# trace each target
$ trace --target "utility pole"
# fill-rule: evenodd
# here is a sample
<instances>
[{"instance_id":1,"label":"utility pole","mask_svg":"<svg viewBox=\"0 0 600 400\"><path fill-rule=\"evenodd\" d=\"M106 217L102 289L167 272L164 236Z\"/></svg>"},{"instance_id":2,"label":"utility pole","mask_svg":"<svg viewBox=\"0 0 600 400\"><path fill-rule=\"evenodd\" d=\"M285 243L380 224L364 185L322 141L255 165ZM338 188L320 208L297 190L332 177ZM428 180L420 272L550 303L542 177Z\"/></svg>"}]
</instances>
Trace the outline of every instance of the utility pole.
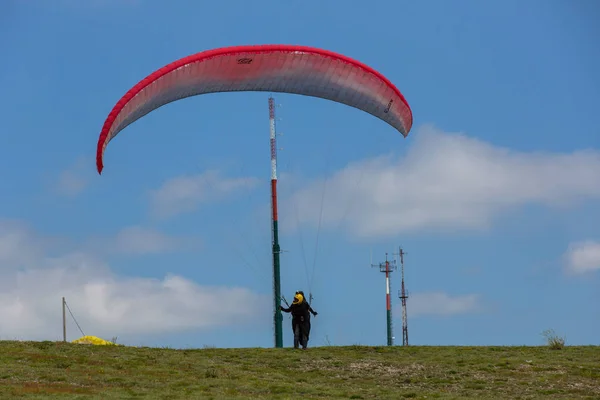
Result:
<instances>
[{"instance_id":1,"label":"utility pole","mask_svg":"<svg viewBox=\"0 0 600 400\"><path fill-rule=\"evenodd\" d=\"M66 303L65 301L65 297L62 297L62 318L63 336L63 342L66 342L66 312L65 307Z\"/></svg>"},{"instance_id":2,"label":"utility pole","mask_svg":"<svg viewBox=\"0 0 600 400\"><path fill-rule=\"evenodd\" d=\"M380 272L384 272L386 277L386 305L387 327L387 346L393 346L393 339L392 310L391 300L390 293L390 273L393 272L393 269L396 269L396 265L395 261L388 261L388 255L386 252L386 261L377 265L372 265L372 267L380 267Z\"/></svg>"},{"instance_id":3,"label":"utility pole","mask_svg":"<svg viewBox=\"0 0 600 400\"><path fill-rule=\"evenodd\" d=\"M402 330L403 336L402 340L403 342L403 346L408 346L408 332L407 321L406 300L408 297L408 293L405 289L404 274L404 261L403 256L406 254L400 246L398 255L400 256L401 270L401 289L399 292L399 298L401 299L402 309Z\"/></svg>"},{"instance_id":4,"label":"utility pole","mask_svg":"<svg viewBox=\"0 0 600 400\"><path fill-rule=\"evenodd\" d=\"M273 280L274 321L275 337L275 348L283 348L282 315L280 308L281 300L280 273L280 249L278 233L278 219L277 196L277 157L276 136L275 113L274 97L269 97L268 101L269 107L270 137L271 171L271 183L272 233Z\"/></svg>"}]
</instances>

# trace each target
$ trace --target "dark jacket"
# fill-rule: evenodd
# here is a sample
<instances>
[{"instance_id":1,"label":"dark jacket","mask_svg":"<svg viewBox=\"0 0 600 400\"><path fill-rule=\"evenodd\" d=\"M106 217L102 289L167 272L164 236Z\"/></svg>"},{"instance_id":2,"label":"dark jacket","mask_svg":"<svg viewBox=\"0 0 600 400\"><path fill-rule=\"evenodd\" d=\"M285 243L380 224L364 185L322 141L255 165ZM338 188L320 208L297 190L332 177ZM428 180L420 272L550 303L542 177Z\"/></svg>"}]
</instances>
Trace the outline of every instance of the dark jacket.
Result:
<instances>
[{"instance_id":1,"label":"dark jacket","mask_svg":"<svg viewBox=\"0 0 600 400\"><path fill-rule=\"evenodd\" d=\"M294 321L309 322L310 320L310 313L313 313L314 316L316 313L311 307L309 303L305 301L301 303L297 304L293 304L287 308L280 306L280 309L284 312L292 314L292 317Z\"/></svg>"}]
</instances>

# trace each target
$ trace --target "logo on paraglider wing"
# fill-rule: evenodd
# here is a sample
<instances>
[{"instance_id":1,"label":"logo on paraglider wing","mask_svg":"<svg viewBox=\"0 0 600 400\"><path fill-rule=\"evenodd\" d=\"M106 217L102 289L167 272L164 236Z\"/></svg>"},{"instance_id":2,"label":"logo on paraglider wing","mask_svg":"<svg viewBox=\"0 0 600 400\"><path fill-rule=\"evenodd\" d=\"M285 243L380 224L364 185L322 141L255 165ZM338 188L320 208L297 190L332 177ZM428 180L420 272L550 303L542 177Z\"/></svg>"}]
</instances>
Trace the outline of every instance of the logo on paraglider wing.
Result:
<instances>
[{"instance_id":1,"label":"logo on paraglider wing","mask_svg":"<svg viewBox=\"0 0 600 400\"><path fill-rule=\"evenodd\" d=\"M251 64L253 60L252 58L239 58L238 60L237 58L237 63L240 64Z\"/></svg>"},{"instance_id":2,"label":"logo on paraglider wing","mask_svg":"<svg viewBox=\"0 0 600 400\"><path fill-rule=\"evenodd\" d=\"M393 99L391 99L388 103L386 109L385 108L384 113L388 113L390 109L393 102Z\"/></svg>"}]
</instances>

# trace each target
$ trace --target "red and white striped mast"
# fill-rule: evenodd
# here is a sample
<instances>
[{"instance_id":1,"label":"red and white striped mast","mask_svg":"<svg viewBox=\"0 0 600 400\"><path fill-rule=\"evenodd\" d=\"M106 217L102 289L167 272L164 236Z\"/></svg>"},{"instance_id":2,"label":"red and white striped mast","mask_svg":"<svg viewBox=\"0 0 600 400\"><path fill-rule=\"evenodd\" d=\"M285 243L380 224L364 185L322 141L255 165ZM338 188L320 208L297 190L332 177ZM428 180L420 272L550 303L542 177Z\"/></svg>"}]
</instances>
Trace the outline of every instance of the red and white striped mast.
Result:
<instances>
[{"instance_id":1,"label":"red and white striped mast","mask_svg":"<svg viewBox=\"0 0 600 400\"><path fill-rule=\"evenodd\" d=\"M277 195L277 154L275 112L274 98L269 96L270 143L271 163L271 198L272 220L272 243L273 275L274 318L275 336L275 348L283 348L282 319L282 314L280 309L281 299L280 272L280 248L278 234L278 218Z\"/></svg>"}]
</instances>

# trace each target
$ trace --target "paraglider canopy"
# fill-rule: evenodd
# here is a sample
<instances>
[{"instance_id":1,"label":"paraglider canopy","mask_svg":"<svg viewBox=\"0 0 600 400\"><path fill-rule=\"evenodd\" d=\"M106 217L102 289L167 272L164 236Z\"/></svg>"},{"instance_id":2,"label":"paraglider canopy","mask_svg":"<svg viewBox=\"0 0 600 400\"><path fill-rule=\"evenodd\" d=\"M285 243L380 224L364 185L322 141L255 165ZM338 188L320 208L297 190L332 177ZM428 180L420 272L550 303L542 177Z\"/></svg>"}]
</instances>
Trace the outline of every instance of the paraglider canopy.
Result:
<instances>
[{"instance_id":1,"label":"paraglider canopy","mask_svg":"<svg viewBox=\"0 0 600 400\"><path fill-rule=\"evenodd\" d=\"M87 335L72 341L72 343L79 344L101 345L116 345L116 343L105 340L95 336Z\"/></svg>"},{"instance_id":2,"label":"paraglider canopy","mask_svg":"<svg viewBox=\"0 0 600 400\"><path fill-rule=\"evenodd\" d=\"M97 147L97 169L100 174L103 168L103 157L107 145L121 130L150 112L168 103L191 96L210 93L238 91L264 91L290 93L321 98L341 103L364 111L386 122L406 137L412 126L412 112L403 95L385 76L365 64L334 52L305 46L287 45L253 45L220 48L197 53L177 60L163 67L144 78L128 91L116 104L106 119L100 134Z\"/></svg>"}]
</instances>

